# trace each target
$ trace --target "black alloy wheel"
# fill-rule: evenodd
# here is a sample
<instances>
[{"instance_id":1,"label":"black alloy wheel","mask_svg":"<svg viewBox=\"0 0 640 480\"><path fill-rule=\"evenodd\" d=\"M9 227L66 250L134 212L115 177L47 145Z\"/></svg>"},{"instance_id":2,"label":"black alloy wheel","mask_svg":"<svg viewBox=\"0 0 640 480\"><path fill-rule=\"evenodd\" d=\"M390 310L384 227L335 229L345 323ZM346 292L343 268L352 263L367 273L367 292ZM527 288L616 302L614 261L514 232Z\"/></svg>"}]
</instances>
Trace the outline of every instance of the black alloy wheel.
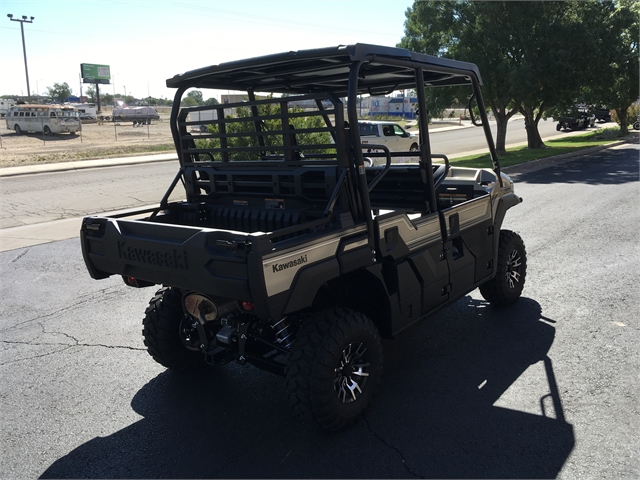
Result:
<instances>
[{"instance_id":1,"label":"black alloy wheel","mask_svg":"<svg viewBox=\"0 0 640 480\"><path fill-rule=\"evenodd\" d=\"M286 382L289 399L296 414L304 418L313 420L324 429L334 432L343 429L357 420L367 408L376 391L382 376L383 353L380 335L374 323L363 314L349 309L335 308L318 311L305 319L292 346L286 371Z\"/></svg>"},{"instance_id":2,"label":"black alloy wheel","mask_svg":"<svg viewBox=\"0 0 640 480\"><path fill-rule=\"evenodd\" d=\"M484 298L492 304L498 306L506 306L514 304L521 295L525 284L527 260L526 251L523 240L517 233L507 230L501 230L500 232L497 261L497 272L494 278L479 287L480 292Z\"/></svg>"}]
</instances>

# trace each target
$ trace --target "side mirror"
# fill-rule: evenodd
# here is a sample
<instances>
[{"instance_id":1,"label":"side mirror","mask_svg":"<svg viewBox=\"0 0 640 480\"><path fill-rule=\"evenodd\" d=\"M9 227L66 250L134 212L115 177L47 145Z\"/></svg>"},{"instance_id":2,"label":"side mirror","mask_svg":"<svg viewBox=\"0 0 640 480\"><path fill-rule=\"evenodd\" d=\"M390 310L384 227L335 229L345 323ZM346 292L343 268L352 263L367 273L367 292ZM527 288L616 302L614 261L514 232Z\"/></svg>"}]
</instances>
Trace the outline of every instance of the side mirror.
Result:
<instances>
[{"instance_id":1,"label":"side mirror","mask_svg":"<svg viewBox=\"0 0 640 480\"><path fill-rule=\"evenodd\" d=\"M473 103L475 99L475 92L470 98L468 104L468 108L471 120L474 126L483 126L482 121L478 121L474 115L473 110ZM477 107L477 102L475 104Z\"/></svg>"}]
</instances>

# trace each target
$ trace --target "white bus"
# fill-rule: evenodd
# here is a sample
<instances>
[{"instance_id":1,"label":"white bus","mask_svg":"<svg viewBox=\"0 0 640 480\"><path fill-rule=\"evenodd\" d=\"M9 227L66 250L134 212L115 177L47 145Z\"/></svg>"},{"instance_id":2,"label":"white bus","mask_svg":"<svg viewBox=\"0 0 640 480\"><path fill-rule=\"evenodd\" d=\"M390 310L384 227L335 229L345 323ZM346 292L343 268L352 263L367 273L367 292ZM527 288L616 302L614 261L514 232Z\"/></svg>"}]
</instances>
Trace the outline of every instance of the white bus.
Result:
<instances>
[{"instance_id":1,"label":"white bus","mask_svg":"<svg viewBox=\"0 0 640 480\"><path fill-rule=\"evenodd\" d=\"M25 132L30 132L43 133L46 135L66 132L74 134L81 130L81 124L78 110L74 107L66 105L52 105L20 104L10 108L6 116L6 121L7 129L13 130L18 134Z\"/></svg>"}]
</instances>

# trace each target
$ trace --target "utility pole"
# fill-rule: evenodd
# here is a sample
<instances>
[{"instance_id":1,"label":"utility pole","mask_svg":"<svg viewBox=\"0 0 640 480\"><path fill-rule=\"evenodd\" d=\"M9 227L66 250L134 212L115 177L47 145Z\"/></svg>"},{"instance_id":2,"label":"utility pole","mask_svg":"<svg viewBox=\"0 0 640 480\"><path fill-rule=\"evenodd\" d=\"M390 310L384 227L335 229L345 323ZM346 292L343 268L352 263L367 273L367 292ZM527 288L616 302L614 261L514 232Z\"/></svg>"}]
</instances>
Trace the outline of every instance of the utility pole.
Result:
<instances>
[{"instance_id":1,"label":"utility pole","mask_svg":"<svg viewBox=\"0 0 640 480\"><path fill-rule=\"evenodd\" d=\"M29 103L31 103L31 93L29 83L29 79L27 63L27 59L25 41L23 23L32 23L35 17L31 16L29 20L27 20L27 16L22 15L22 19L14 19L12 14L7 14L8 18L12 21L20 22L21 29L23 50L24 58L25 70L27 86L28 98Z\"/></svg>"}]
</instances>

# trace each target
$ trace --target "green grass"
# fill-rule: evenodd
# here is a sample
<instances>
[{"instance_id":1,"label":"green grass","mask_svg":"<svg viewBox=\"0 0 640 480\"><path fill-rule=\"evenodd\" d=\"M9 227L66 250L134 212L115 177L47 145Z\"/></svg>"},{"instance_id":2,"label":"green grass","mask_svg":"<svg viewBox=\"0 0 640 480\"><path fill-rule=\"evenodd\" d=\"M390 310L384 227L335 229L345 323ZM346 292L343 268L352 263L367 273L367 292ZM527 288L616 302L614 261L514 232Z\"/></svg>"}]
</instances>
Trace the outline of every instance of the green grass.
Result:
<instances>
[{"instance_id":1,"label":"green grass","mask_svg":"<svg viewBox=\"0 0 640 480\"><path fill-rule=\"evenodd\" d=\"M608 129L601 129L587 133L554 140L549 140L545 142L546 148L540 149L529 149L525 146L516 147L507 149L507 153L499 155L500 165L504 167L525 163L547 157L565 154L592 147L605 145L614 142L619 139L619 128L612 128ZM491 164L489 153L481 155L474 155L451 159L450 163L458 166L478 168L485 168Z\"/></svg>"}]
</instances>

